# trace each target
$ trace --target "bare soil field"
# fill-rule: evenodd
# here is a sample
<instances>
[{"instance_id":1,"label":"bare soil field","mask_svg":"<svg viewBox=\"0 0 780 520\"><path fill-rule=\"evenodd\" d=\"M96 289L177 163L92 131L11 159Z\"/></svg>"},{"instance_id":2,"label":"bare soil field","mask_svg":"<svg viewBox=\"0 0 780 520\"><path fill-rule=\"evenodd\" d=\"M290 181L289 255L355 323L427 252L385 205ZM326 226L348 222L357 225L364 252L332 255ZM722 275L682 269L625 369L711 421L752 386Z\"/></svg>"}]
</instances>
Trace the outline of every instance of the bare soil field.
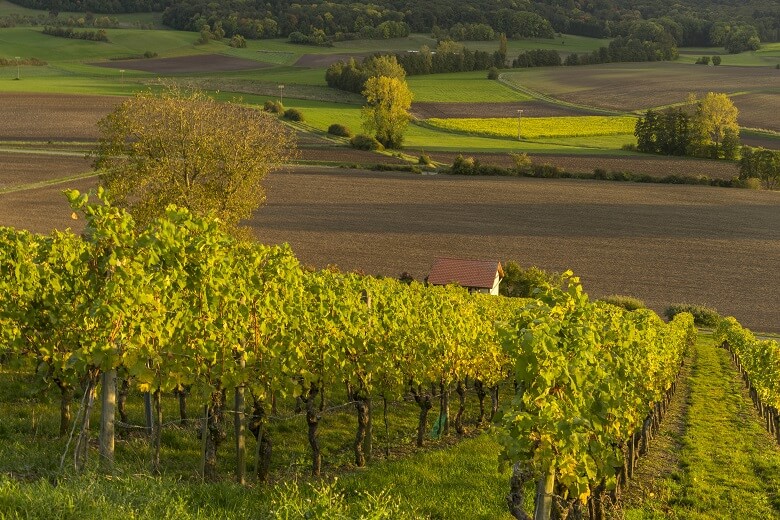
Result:
<instances>
[{"instance_id":1,"label":"bare soil field","mask_svg":"<svg viewBox=\"0 0 780 520\"><path fill-rule=\"evenodd\" d=\"M509 260L555 270L573 269L593 297L613 293L635 295L660 312L670 303L685 301L711 305L758 330L780 331L780 280L776 275L780 266L780 193L691 186L617 184L608 182L502 178L478 178L336 171L281 174L269 177L268 205L256 213L251 222L257 236L266 243L289 242L303 262L321 266L334 262L344 268L396 276L405 270L422 280L436 255Z\"/></svg>"},{"instance_id":2,"label":"bare soil field","mask_svg":"<svg viewBox=\"0 0 780 520\"><path fill-rule=\"evenodd\" d=\"M167 58L158 58L134 60L122 60L90 63L92 65L116 69L129 69L161 74L190 73L200 73L234 71L260 69L272 66L258 61L216 54L209 55L197 55Z\"/></svg>"},{"instance_id":3,"label":"bare soil field","mask_svg":"<svg viewBox=\"0 0 780 520\"><path fill-rule=\"evenodd\" d=\"M98 136L96 123L122 101L122 97L77 95L0 93L0 141L94 141Z\"/></svg>"},{"instance_id":4,"label":"bare soil field","mask_svg":"<svg viewBox=\"0 0 780 520\"><path fill-rule=\"evenodd\" d=\"M412 104L411 111L415 116L422 119L435 118L489 118L516 117L518 108L523 110L523 117L549 117L595 115L601 115L596 112L575 109L542 101L525 101L514 103L498 102L478 103L417 102Z\"/></svg>"},{"instance_id":5,"label":"bare soil field","mask_svg":"<svg viewBox=\"0 0 780 520\"><path fill-rule=\"evenodd\" d=\"M55 229L62 230L71 228L76 232L81 232L83 228L83 220L71 220L72 211L62 190L73 188L86 191L96 186L97 182L95 178L90 178L28 190L0 194L0 226L9 226L26 229L40 233L48 233Z\"/></svg>"},{"instance_id":6,"label":"bare soil field","mask_svg":"<svg viewBox=\"0 0 780 520\"><path fill-rule=\"evenodd\" d=\"M764 111L747 108L739 120L741 125L754 128L764 128L780 131L780 120L775 116L780 110L780 73L772 67L702 67L697 65L666 62L637 64L633 63L609 64L577 67L574 73L570 67L554 67L512 74L512 81L521 85L571 103L615 110L640 110L684 102L691 91L701 95L710 91L732 93L742 92L761 93Z\"/></svg>"},{"instance_id":7,"label":"bare soil field","mask_svg":"<svg viewBox=\"0 0 780 520\"><path fill-rule=\"evenodd\" d=\"M91 171L91 161L85 158L46 154L12 153L0 152L0 190L5 190L20 186Z\"/></svg>"},{"instance_id":8,"label":"bare soil field","mask_svg":"<svg viewBox=\"0 0 780 520\"><path fill-rule=\"evenodd\" d=\"M624 171L661 177L676 175L692 177L700 176L728 180L739 174L739 169L736 163L731 162L649 155L645 157L636 156L614 157L605 156L557 155L540 155L531 155L533 162L541 164L551 164L573 173L592 173L594 169L599 168L609 171ZM510 167L514 165L513 159L507 154L469 153L464 155L474 157L484 164ZM457 154L447 153L431 153L432 158L450 165Z\"/></svg>"},{"instance_id":9,"label":"bare soil field","mask_svg":"<svg viewBox=\"0 0 780 520\"><path fill-rule=\"evenodd\" d=\"M272 174L267 180L268 202L249 222L259 240L270 243L289 242L303 263L319 266L334 263L346 270L356 269L393 276L407 270L422 280L437 255L515 260L525 266L535 265L551 270L574 269L592 298L614 293L638 296L659 312L670 303L685 301L713 306L757 331L780 332L780 278L780 193L691 186L645 185L591 181L435 176L307 168L295 172ZM16 225L43 232L72 226L78 232L83 221L72 221L60 186L0 195L0 225ZM82 190L94 185L94 179L69 184Z\"/></svg>"},{"instance_id":10,"label":"bare soil field","mask_svg":"<svg viewBox=\"0 0 780 520\"><path fill-rule=\"evenodd\" d=\"M762 93L749 94L733 97L734 105L739 109L739 114L738 119L741 125L753 128L773 130L780 131L780 91L774 94ZM775 82L780 83L780 74L776 74Z\"/></svg>"},{"instance_id":11,"label":"bare soil field","mask_svg":"<svg viewBox=\"0 0 780 520\"><path fill-rule=\"evenodd\" d=\"M756 134L748 135L742 134L740 138L742 144L757 147L761 147L769 149L780 149L780 138L774 138L769 136L755 135Z\"/></svg>"}]
</instances>

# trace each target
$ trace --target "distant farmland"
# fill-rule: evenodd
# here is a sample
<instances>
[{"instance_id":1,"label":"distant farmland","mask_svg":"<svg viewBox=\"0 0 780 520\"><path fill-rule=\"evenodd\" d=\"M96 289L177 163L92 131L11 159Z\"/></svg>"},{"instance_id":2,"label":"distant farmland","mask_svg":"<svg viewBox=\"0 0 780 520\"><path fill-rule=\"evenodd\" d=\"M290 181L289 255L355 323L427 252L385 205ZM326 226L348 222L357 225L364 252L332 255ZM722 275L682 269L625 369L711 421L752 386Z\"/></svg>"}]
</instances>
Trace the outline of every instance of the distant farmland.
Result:
<instances>
[{"instance_id":1,"label":"distant farmland","mask_svg":"<svg viewBox=\"0 0 780 520\"><path fill-rule=\"evenodd\" d=\"M739 121L742 126L780 131L777 116L768 121L780 108L777 103L779 73L772 67L706 67L674 62L657 62L653 63L622 63L579 67L574 70L568 67L539 68L534 70L506 73L507 79L513 83L570 103L614 110L642 110L684 102L690 92L703 94L709 91L745 94L749 95L742 104L743 111ZM734 96L734 104L740 105L741 96Z\"/></svg>"},{"instance_id":2,"label":"distant farmland","mask_svg":"<svg viewBox=\"0 0 780 520\"><path fill-rule=\"evenodd\" d=\"M645 185L590 181L410 175L317 168L307 168L268 177L268 204L250 222L260 240L271 243L289 242L303 263L315 265L337 264L344 269L396 276L405 270L422 280L436 255L515 260L525 266L534 265L553 270L573 269L593 297L613 293L635 295L660 312L670 303L685 301L710 305L757 330L780 332L776 303L780 297L780 212L780 193L691 186ZM61 185L0 195L0 225L14 225L40 231L70 227L78 231L84 222L71 220ZM92 179L71 183L82 190L94 185Z\"/></svg>"}]
</instances>

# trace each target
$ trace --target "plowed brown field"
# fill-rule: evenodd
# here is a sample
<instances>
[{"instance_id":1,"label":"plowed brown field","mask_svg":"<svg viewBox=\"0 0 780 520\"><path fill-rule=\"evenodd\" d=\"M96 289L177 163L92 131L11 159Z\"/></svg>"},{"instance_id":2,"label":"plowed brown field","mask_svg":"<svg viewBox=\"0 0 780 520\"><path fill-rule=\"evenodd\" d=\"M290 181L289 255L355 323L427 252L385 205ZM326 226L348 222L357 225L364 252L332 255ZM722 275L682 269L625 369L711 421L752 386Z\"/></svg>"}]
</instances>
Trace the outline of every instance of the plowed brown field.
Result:
<instances>
[{"instance_id":1,"label":"plowed brown field","mask_svg":"<svg viewBox=\"0 0 780 520\"><path fill-rule=\"evenodd\" d=\"M11 153L0 152L0 190L5 190L20 186L91 171L91 161L85 158L78 157L44 154Z\"/></svg>"},{"instance_id":2,"label":"plowed brown field","mask_svg":"<svg viewBox=\"0 0 780 520\"><path fill-rule=\"evenodd\" d=\"M593 297L613 293L636 295L660 312L670 303L685 301L710 305L757 330L780 332L780 277L780 193L692 186L644 185L590 181L434 176L308 168L293 173L273 174L267 179L268 203L249 222L260 239L268 243L289 242L304 263L322 266L333 262L344 268L395 276L407 270L420 279L426 275L435 255L510 260L554 270L573 269ZM0 195L0 225L17 225L38 231L81 226L83 221L73 221L61 192L65 185ZM94 184L94 180L71 183L82 190Z\"/></svg>"},{"instance_id":3,"label":"plowed brown field","mask_svg":"<svg viewBox=\"0 0 780 520\"><path fill-rule=\"evenodd\" d=\"M780 131L780 120L775 116L780 110L780 74L772 67L707 67L671 62L650 63L621 63L576 67L554 67L510 74L513 82L561 100L577 104L615 110L640 110L684 102L691 91L701 96L707 92L744 93L760 94L755 109L748 106L752 101L747 102L739 121L742 126ZM737 96L733 99L736 105L742 96Z\"/></svg>"},{"instance_id":4,"label":"plowed brown field","mask_svg":"<svg viewBox=\"0 0 780 520\"><path fill-rule=\"evenodd\" d=\"M13 141L35 140L40 141L92 141L98 138L96 123L122 101L122 97L76 95L0 93L0 140Z\"/></svg>"},{"instance_id":5,"label":"plowed brown field","mask_svg":"<svg viewBox=\"0 0 780 520\"><path fill-rule=\"evenodd\" d=\"M523 117L555 117L566 116L599 115L599 113L585 110L579 110L542 101L522 101L524 102L502 103L495 102L483 103L455 103L433 102L417 102L412 104L411 111L417 117L422 119L433 118L490 118L515 117L518 109L523 109Z\"/></svg>"}]
</instances>

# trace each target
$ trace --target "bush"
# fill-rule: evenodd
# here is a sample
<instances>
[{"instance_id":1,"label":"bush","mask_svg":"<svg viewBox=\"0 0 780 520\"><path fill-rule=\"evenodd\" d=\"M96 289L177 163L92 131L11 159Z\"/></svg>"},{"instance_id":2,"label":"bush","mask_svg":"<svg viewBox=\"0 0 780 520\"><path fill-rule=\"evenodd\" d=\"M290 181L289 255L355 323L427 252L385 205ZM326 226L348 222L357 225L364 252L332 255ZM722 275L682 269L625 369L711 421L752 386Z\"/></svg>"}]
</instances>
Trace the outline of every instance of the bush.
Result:
<instances>
[{"instance_id":1,"label":"bush","mask_svg":"<svg viewBox=\"0 0 780 520\"><path fill-rule=\"evenodd\" d=\"M630 311L646 308L646 307L643 301L630 296L616 295L609 295L598 299L597 301L604 302L624 309Z\"/></svg>"},{"instance_id":2,"label":"bush","mask_svg":"<svg viewBox=\"0 0 780 520\"><path fill-rule=\"evenodd\" d=\"M229 46L235 48L246 48L247 44L245 39L242 35L238 34L232 37L229 43Z\"/></svg>"},{"instance_id":3,"label":"bush","mask_svg":"<svg viewBox=\"0 0 780 520\"><path fill-rule=\"evenodd\" d=\"M718 66L721 64L722 60L720 56L718 55L714 55L711 59L712 63L714 66Z\"/></svg>"},{"instance_id":4,"label":"bush","mask_svg":"<svg viewBox=\"0 0 780 520\"><path fill-rule=\"evenodd\" d=\"M433 162L430 156L424 153L418 158L418 164L420 165L429 166L433 164Z\"/></svg>"},{"instance_id":5,"label":"bush","mask_svg":"<svg viewBox=\"0 0 780 520\"><path fill-rule=\"evenodd\" d=\"M559 167L549 164L533 164L530 169L531 170L524 175L539 178L570 178L571 174Z\"/></svg>"},{"instance_id":6,"label":"bush","mask_svg":"<svg viewBox=\"0 0 780 520\"><path fill-rule=\"evenodd\" d=\"M742 179L743 180L737 179L736 184L738 187L748 189L754 190L758 190L762 189L761 179L753 177L752 178Z\"/></svg>"},{"instance_id":7,"label":"bush","mask_svg":"<svg viewBox=\"0 0 780 520\"><path fill-rule=\"evenodd\" d=\"M522 152L520 153L510 153L510 156L513 160L514 164L514 168L518 174L525 174L529 172L533 166L532 159L527 153Z\"/></svg>"},{"instance_id":8,"label":"bush","mask_svg":"<svg viewBox=\"0 0 780 520\"><path fill-rule=\"evenodd\" d=\"M291 108L284 111L283 117L291 121L300 122L304 121L303 114L297 109Z\"/></svg>"},{"instance_id":9,"label":"bush","mask_svg":"<svg viewBox=\"0 0 780 520\"><path fill-rule=\"evenodd\" d=\"M276 114L280 114L284 112L284 108L282 104L278 101L272 100L268 100L264 102L263 110L267 112Z\"/></svg>"},{"instance_id":10,"label":"bush","mask_svg":"<svg viewBox=\"0 0 780 520\"><path fill-rule=\"evenodd\" d=\"M488 71L487 79L491 80L498 80L499 78L499 70L495 67L490 67Z\"/></svg>"},{"instance_id":11,"label":"bush","mask_svg":"<svg viewBox=\"0 0 780 520\"><path fill-rule=\"evenodd\" d=\"M710 57L708 56L700 56L695 62L695 64L705 65L709 65L710 61Z\"/></svg>"},{"instance_id":12,"label":"bush","mask_svg":"<svg viewBox=\"0 0 780 520\"><path fill-rule=\"evenodd\" d=\"M374 137L363 134L359 134L354 137L350 140L350 145L354 148L362 150L376 151L377 150L383 150L384 146L378 141Z\"/></svg>"},{"instance_id":13,"label":"bush","mask_svg":"<svg viewBox=\"0 0 780 520\"><path fill-rule=\"evenodd\" d=\"M693 315L695 324L699 326L713 328L717 326L721 319L721 317L715 309L700 305L688 304L673 304L668 307L664 313L667 318L671 320L678 314L687 312Z\"/></svg>"},{"instance_id":14,"label":"bush","mask_svg":"<svg viewBox=\"0 0 780 520\"><path fill-rule=\"evenodd\" d=\"M143 55L143 57L147 59L154 58L158 56L158 53L151 51L145 51Z\"/></svg>"},{"instance_id":15,"label":"bush","mask_svg":"<svg viewBox=\"0 0 780 520\"><path fill-rule=\"evenodd\" d=\"M351 130L345 126L340 124L333 124L328 127L327 133L331 135L345 137L349 138L353 136L353 134Z\"/></svg>"},{"instance_id":16,"label":"bush","mask_svg":"<svg viewBox=\"0 0 780 520\"><path fill-rule=\"evenodd\" d=\"M552 272L548 272L542 269L535 267L524 269L513 261L508 261L503 266L505 275L499 287L499 293L504 296L524 298L533 297L534 290L545 286L560 287L563 285L563 277L560 273Z\"/></svg>"}]
</instances>

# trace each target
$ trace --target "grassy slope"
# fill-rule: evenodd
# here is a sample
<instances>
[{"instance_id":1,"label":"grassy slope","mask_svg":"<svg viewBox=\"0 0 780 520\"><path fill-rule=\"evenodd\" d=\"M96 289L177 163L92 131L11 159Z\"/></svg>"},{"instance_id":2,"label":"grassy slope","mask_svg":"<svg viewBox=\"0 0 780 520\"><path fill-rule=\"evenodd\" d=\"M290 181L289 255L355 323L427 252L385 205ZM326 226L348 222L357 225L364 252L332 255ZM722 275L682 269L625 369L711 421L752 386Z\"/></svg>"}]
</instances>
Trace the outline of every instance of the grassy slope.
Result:
<instances>
[{"instance_id":1,"label":"grassy slope","mask_svg":"<svg viewBox=\"0 0 780 520\"><path fill-rule=\"evenodd\" d=\"M756 51L748 51L737 54L728 54L723 48L687 48L681 49L680 61L688 63L693 63L701 56L721 55L722 61L721 66L774 66L780 62L780 43L764 43L760 49Z\"/></svg>"},{"instance_id":2,"label":"grassy slope","mask_svg":"<svg viewBox=\"0 0 780 520\"><path fill-rule=\"evenodd\" d=\"M57 392L37 393L30 383L28 368L19 372L0 368L0 413L4 418L0 425L0 519L20 518L31 519L74 518L117 519L140 518L272 518L273 498L283 491L282 484L295 480L308 481L308 448L303 417L291 417L293 411L280 402L280 415L290 419L271 421L271 438L274 443L272 474L275 485L242 487L230 482L235 459L231 433L220 450L220 471L224 481L203 486L198 476L200 442L195 427L167 426L163 429L162 475L156 477L149 474L149 446L145 436L136 431L119 435L114 475L102 477L95 469L96 447L91 454L91 468L84 476L72 473L72 456L65 458L65 473L58 473L65 440L56 438L58 406ZM319 437L324 450L326 481L338 476L338 488L358 511L365 506L364 492L375 496L384 491L402 503L401 511L415 511L414 518L508 518L503 500L508 484L508 473L497 471L498 444L488 432L452 444L454 437L444 442L433 441L432 448L421 451L412 447L417 414L416 404L406 403L389 407L391 460L383 460L382 451L386 441L381 423L381 406L377 406L375 420L375 460L364 470L351 470L351 444L354 433L354 412L352 406L324 412ZM134 424L143 423L140 396L131 394L128 404L129 421ZM165 422L175 419L176 401L168 397L163 399ZM475 419L476 403L471 395L468 406L468 421ZM251 435L247 443L251 472L254 443ZM99 421L96 413L92 420L94 438Z\"/></svg>"},{"instance_id":3,"label":"grassy slope","mask_svg":"<svg viewBox=\"0 0 780 520\"><path fill-rule=\"evenodd\" d=\"M292 99L296 92L303 97L338 100L324 84L324 69L292 66L303 53L321 53L368 52L378 50L404 50L431 43L429 36L416 34L404 39L377 41L343 41L330 48L293 45L281 39L249 41L247 49L232 49L223 42L213 42L204 46L194 46L195 33L158 30L145 31L126 29L109 30L110 43L89 42L56 38L41 34L38 28L21 27L0 30L0 57L22 56L42 58L51 64L46 67L22 66L21 73L23 81L15 82L15 67L0 67L0 91L23 92L48 92L126 95L148 87L144 84L154 81L157 75L128 69L122 74L119 70L92 66L87 63L122 56L136 55L150 49L164 57L208 53L220 53L264 62L273 66L261 70L177 75L181 81L204 81L207 89L220 91L219 97L226 99L240 97L257 104L276 96L278 84L287 85L285 105L305 109L309 124L322 131L336 121L360 132L359 105L328 103ZM619 147L633 140L632 136L601 138L547 138L520 143L508 138L498 139L444 132L427 127L412 126L406 136L406 146L429 150L591 154L626 155ZM486 78L484 72L409 77L409 83L417 102L519 102L531 99L528 95ZM526 48L545 47L586 51L605 43L601 40L564 36L563 39L510 41L510 56ZM554 93L568 87L544 80L544 70L510 71L523 80L537 78L533 88ZM467 42L468 46L491 48L495 42ZM0 3L0 12L9 5Z\"/></svg>"},{"instance_id":4,"label":"grassy slope","mask_svg":"<svg viewBox=\"0 0 780 520\"><path fill-rule=\"evenodd\" d=\"M666 467L653 483L642 482L638 485L656 490L643 496L635 496L624 509L625 520L674 518L699 519L764 519L780 517L780 451L775 440L761 427L761 421L747 396L742 382L733 368L727 352L714 346L711 337L700 337L691 357L690 375L687 379L689 395L679 415L683 426L671 435L672 442L659 441L659 449L651 449L650 459L639 464L654 464L660 459L667 459Z\"/></svg>"},{"instance_id":5,"label":"grassy slope","mask_svg":"<svg viewBox=\"0 0 780 520\"><path fill-rule=\"evenodd\" d=\"M206 519L274 518L274 500L286 489L284 484L266 487L244 487L228 482L210 484L142 474L107 477L88 474L61 479L56 487L45 480L21 482L0 475L0 518L33 520L74 519L125 520L134 518ZM496 454L499 446L487 434L463 441L455 447L415 455L403 460L378 463L366 470L344 474L337 479L336 488L344 494L355 518L372 502L364 498L366 492L376 496L384 492L400 503L400 511L415 519L511 519L503 501L508 485L508 474L496 472Z\"/></svg>"}]
</instances>

